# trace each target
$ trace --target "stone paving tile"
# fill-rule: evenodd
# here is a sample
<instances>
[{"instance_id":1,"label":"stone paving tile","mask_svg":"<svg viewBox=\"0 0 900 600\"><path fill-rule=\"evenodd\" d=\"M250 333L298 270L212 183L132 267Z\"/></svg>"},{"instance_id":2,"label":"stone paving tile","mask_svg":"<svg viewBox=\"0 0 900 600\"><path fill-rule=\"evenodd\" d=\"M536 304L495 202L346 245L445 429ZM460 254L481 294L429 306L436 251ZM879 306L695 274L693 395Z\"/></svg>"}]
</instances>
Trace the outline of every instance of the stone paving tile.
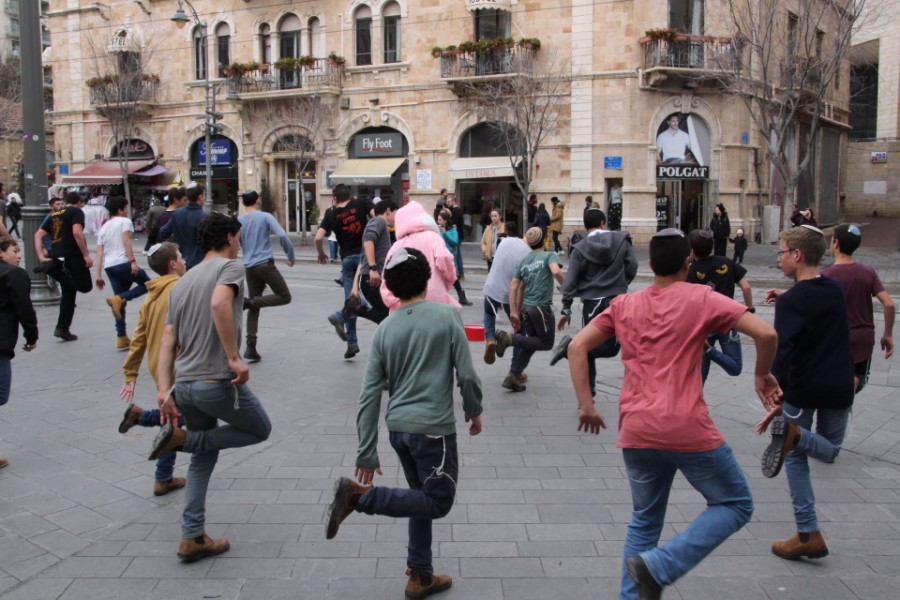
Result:
<instances>
[{"instance_id":1,"label":"stone paving tile","mask_svg":"<svg viewBox=\"0 0 900 600\"><path fill-rule=\"evenodd\" d=\"M368 580L367 585L372 583L371 579L376 576L377 558L301 558L288 560L292 566L287 575L295 579L314 579L327 581L335 579L359 578ZM265 578L271 578L268 574Z\"/></svg>"},{"instance_id":2,"label":"stone paving tile","mask_svg":"<svg viewBox=\"0 0 900 600\"><path fill-rule=\"evenodd\" d=\"M63 530L58 530L36 536L31 537L29 541L60 558L64 558L76 553L90 545L89 543L76 535Z\"/></svg>"},{"instance_id":3,"label":"stone paving tile","mask_svg":"<svg viewBox=\"0 0 900 600\"><path fill-rule=\"evenodd\" d=\"M106 578L114 578L121 577L132 561L133 557L84 557L79 556L67 558L51 568L46 575L50 577Z\"/></svg>"},{"instance_id":4,"label":"stone paving tile","mask_svg":"<svg viewBox=\"0 0 900 600\"><path fill-rule=\"evenodd\" d=\"M4 600L19 600L54 599L59 598L62 594L72 583L74 579L66 578L45 578L41 579L34 579L22 584L14 589L6 591L3 595Z\"/></svg>"},{"instance_id":5,"label":"stone paving tile","mask_svg":"<svg viewBox=\"0 0 900 600\"><path fill-rule=\"evenodd\" d=\"M146 600L151 594L156 582L151 580L148 585L148 580L122 579L95 579L87 577L73 581L59 597L59 600L120 600L125 597L131 600Z\"/></svg>"},{"instance_id":6,"label":"stone paving tile","mask_svg":"<svg viewBox=\"0 0 900 600\"><path fill-rule=\"evenodd\" d=\"M206 574L206 578L217 579L281 579L291 577L295 562L293 559L277 558L232 558L224 555L214 559Z\"/></svg>"},{"instance_id":7,"label":"stone paving tile","mask_svg":"<svg viewBox=\"0 0 900 600\"><path fill-rule=\"evenodd\" d=\"M45 570L59 563L61 559L52 553L45 553L38 556L17 561L12 561L3 565L3 570L14 577L21 581L25 581L39 574L43 575Z\"/></svg>"}]
</instances>

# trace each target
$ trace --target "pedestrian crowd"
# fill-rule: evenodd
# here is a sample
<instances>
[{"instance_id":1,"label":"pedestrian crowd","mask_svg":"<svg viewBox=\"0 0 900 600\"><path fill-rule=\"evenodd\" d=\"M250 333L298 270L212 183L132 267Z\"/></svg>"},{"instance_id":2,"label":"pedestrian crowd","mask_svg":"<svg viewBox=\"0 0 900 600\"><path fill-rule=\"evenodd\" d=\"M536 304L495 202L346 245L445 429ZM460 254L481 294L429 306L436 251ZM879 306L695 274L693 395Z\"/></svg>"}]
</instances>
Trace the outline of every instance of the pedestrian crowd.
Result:
<instances>
[{"instance_id":1,"label":"pedestrian crowd","mask_svg":"<svg viewBox=\"0 0 900 600\"><path fill-rule=\"evenodd\" d=\"M894 304L874 270L852 258L863 238L857 225L838 225L829 246L835 264L819 271L829 243L814 223L799 221L779 237L778 265L793 284L788 290L768 289L764 300L775 305L774 327L757 318L743 258L747 243L740 228L732 239L726 208L718 204L710 227L689 232L664 228L649 241L653 284L639 292L628 292L638 266L630 234L607 229L607 214L587 201L582 217L585 233L569 248L567 269L560 258L564 204L552 197L552 214L532 195L525 232L490 209L480 244L489 271L483 288L484 362L491 366L511 348L511 362L500 386L514 394L527 390L527 368L538 351L550 351L550 366L567 359L577 404L577 430L597 435L608 423L597 409L597 359L620 357L626 369L618 403L618 434L634 508L625 536L620 598L655 599L749 521L755 507L746 477L703 400L703 386L713 363L734 377L743 371L741 335L755 344L754 390L767 413L756 429L772 435L760 458L766 478L786 472L797 533L772 545L772 553L787 560L823 558L829 551L819 526L808 458L833 463L839 454L856 394L865 387L876 342L872 298L884 305L884 328L878 343L888 359L893 355ZM206 189L194 185L171 190L164 210L155 211L145 252L154 279L137 265L126 198L108 197L109 219L100 227L93 259L85 241L81 195L72 192L55 205L33 238L38 272L58 281L62 295L53 336L70 343L77 295L110 285L117 348L126 352L120 396L127 403L117 429L123 434L136 426L158 428L148 456L156 462L153 494L159 496L184 488L179 559L188 563L229 551L229 540L207 536L205 525L207 488L221 450L262 443L273 428L260 399L249 389L250 364L262 360L258 326L261 309L290 304L292 295L276 264L271 241L274 234L292 267L296 258L290 239L253 190L243 192L241 218L202 211ZM345 346L345 361L359 355L358 316L376 323L359 396L357 423L359 441L354 476L337 480L326 518L325 537L332 540L353 512L409 519L406 598L418 599L449 589L452 577L434 571L431 524L452 510L460 475L454 397L457 386L470 436L482 434L483 393L461 317L462 306L471 305L462 286L462 214L453 196L443 190L433 215L415 200L399 208L389 200L362 201L340 183L314 237L320 264L335 262L324 241L336 241L341 267L342 304L326 319ZM37 348L38 324L30 298L30 283L11 229L0 241L0 406L9 400L13 357L21 328L27 352ZM687 528L660 545L670 490L678 471L705 499L706 507ZM409 489L376 485L382 462L377 447L385 391L384 421ZM143 358L158 390L156 407L134 404L135 385ZM146 294L130 338L126 326L126 304ZM582 302L579 333L554 339L570 325L575 298ZM173 476L178 452L190 455L186 478ZM552 305L557 284L563 300L558 320ZM511 330L497 329L499 311L506 313ZM724 256L728 240L735 244L735 258ZM739 288L743 302L732 299Z\"/></svg>"}]
</instances>

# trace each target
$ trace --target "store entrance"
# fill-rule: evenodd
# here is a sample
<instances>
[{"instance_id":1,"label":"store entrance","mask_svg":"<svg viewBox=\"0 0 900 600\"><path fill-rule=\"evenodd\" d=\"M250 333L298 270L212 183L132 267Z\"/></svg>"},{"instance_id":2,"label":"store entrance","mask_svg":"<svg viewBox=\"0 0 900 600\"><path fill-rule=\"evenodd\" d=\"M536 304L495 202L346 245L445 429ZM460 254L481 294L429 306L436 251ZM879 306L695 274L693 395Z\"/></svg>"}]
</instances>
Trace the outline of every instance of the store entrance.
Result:
<instances>
[{"instance_id":1,"label":"store entrance","mask_svg":"<svg viewBox=\"0 0 900 600\"><path fill-rule=\"evenodd\" d=\"M709 180L657 180L656 207L657 230L668 228L678 228L686 233L694 229L707 227L711 219L715 204L718 202L718 182Z\"/></svg>"},{"instance_id":2,"label":"store entrance","mask_svg":"<svg viewBox=\"0 0 900 600\"><path fill-rule=\"evenodd\" d=\"M512 179L508 180L486 180L482 181L470 180L458 181L456 194L459 204L463 211L466 228L464 241L480 241L483 230L483 223L489 222L489 213L485 213L488 202L493 210L499 210L501 215L501 221L515 221L522 231L522 195Z\"/></svg>"}]
</instances>

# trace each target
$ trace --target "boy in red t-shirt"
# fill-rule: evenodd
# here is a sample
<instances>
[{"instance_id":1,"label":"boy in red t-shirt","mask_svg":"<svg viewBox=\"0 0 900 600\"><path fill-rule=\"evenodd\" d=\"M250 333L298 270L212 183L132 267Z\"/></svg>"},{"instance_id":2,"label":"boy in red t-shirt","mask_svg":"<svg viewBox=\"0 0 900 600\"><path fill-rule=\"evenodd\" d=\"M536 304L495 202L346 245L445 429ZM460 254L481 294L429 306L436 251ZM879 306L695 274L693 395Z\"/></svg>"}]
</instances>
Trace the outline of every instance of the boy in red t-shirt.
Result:
<instances>
[{"instance_id":1,"label":"boy in red t-shirt","mask_svg":"<svg viewBox=\"0 0 900 600\"><path fill-rule=\"evenodd\" d=\"M710 416L703 395L700 368L704 342L711 330L724 332L734 328L754 339L757 351L755 389L765 408L773 410L780 398L780 389L770 370L778 342L773 328L752 314L745 306L709 288L685 283L691 259L688 240L679 229L666 229L654 235L650 243L650 265L655 274L653 285L641 291L620 296L575 337L568 349L570 369L579 404L579 430L596 434L607 425L596 409L589 389L587 352L613 336L619 339L625 374L619 401L620 422L617 446L622 448L634 506L625 541L620 599L660 598L662 587L671 585L749 521L754 508L748 484L732 452ZM707 507L688 528L658 548L673 478L678 470L705 499Z\"/></svg>"}]
</instances>

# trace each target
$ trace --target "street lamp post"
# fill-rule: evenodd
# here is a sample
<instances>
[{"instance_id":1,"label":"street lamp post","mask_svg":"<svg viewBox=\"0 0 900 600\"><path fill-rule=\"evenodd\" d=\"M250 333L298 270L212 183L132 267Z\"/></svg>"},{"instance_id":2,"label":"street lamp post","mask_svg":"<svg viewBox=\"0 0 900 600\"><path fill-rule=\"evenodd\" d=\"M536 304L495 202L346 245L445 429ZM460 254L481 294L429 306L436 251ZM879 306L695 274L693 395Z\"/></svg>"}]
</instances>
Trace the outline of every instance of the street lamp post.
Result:
<instances>
[{"instance_id":1,"label":"street lamp post","mask_svg":"<svg viewBox=\"0 0 900 600\"><path fill-rule=\"evenodd\" d=\"M183 28L187 23L192 22L198 27L201 34L201 43L204 54L203 66L205 90L205 111L204 115L205 123L205 195L204 210L209 214L212 210L213 203L212 192L212 135L215 128L215 123L223 117L215 111L215 90L212 89L209 72L210 67L208 41L208 24L201 20L196 10L189 0L178 0L178 6L175 13L171 19L179 28ZM190 17L184 10L185 4L190 11Z\"/></svg>"}]
</instances>

